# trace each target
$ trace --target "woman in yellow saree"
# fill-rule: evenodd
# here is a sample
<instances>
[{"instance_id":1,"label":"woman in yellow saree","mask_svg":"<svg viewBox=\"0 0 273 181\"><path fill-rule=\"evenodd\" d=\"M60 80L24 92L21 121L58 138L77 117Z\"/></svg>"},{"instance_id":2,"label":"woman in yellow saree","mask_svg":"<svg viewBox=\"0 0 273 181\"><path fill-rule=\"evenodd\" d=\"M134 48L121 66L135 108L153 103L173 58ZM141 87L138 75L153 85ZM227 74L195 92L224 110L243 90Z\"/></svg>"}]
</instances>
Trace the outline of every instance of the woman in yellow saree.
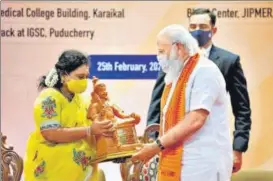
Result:
<instances>
[{"instance_id":1,"label":"woman in yellow saree","mask_svg":"<svg viewBox=\"0 0 273 181\"><path fill-rule=\"evenodd\" d=\"M87 112L87 106L86 101L82 98L80 93L84 92L87 87L87 79L89 72L88 58L78 51L71 50L63 52L55 66L47 75L42 77L40 81L39 88L41 91L34 104L34 110L35 130L30 136L27 145L26 155L24 165L24 177L25 181L99 181L101 176L99 171L97 165L90 165L90 161L96 152L92 145L92 136L97 135L112 136L112 130L113 126L111 121L97 122L92 122L86 118Z\"/></svg>"}]
</instances>

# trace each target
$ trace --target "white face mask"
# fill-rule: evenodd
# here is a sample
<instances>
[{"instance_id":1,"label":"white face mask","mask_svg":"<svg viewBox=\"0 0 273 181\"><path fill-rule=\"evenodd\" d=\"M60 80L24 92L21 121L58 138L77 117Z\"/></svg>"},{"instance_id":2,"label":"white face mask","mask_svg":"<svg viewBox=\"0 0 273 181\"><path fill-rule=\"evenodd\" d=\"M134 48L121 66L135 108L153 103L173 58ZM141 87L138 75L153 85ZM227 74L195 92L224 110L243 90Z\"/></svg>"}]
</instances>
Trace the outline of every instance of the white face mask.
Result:
<instances>
[{"instance_id":1,"label":"white face mask","mask_svg":"<svg viewBox=\"0 0 273 181\"><path fill-rule=\"evenodd\" d=\"M166 54L160 54L162 55L158 55L157 58L157 59L162 70L162 71L166 73L167 72L168 72L170 66L169 63L168 59Z\"/></svg>"},{"instance_id":2,"label":"white face mask","mask_svg":"<svg viewBox=\"0 0 273 181\"><path fill-rule=\"evenodd\" d=\"M165 80L166 83L169 83L173 81L178 76L180 71L183 66L183 62L180 60L178 60L178 56L176 52L177 52L176 48L174 45L171 50L169 59L168 59L166 54L158 55L157 57L159 64L164 72L166 73Z\"/></svg>"},{"instance_id":3,"label":"white face mask","mask_svg":"<svg viewBox=\"0 0 273 181\"><path fill-rule=\"evenodd\" d=\"M173 69L181 68L180 64L182 64L182 63L179 59L178 61L178 57L177 53L176 48L177 47L173 46L170 53L169 60L166 54L162 54L157 56L157 59L163 71L163 72L167 73Z\"/></svg>"}]
</instances>

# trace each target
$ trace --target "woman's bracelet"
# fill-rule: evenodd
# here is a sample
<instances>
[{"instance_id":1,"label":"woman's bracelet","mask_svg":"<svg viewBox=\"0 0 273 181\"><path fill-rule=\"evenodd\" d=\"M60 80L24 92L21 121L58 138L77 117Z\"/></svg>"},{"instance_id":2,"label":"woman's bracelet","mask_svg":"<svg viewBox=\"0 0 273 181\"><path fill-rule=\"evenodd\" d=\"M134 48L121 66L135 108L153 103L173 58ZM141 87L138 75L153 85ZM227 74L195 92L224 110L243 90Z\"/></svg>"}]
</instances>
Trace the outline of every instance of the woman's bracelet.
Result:
<instances>
[{"instance_id":1,"label":"woman's bracelet","mask_svg":"<svg viewBox=\"0 0 273 181\"><path fill-rule=\"evenodd\" d=\"M89 126L86 130L86 134L87 136L91 136L91 127Z\"/></svg>"}]
</instances>

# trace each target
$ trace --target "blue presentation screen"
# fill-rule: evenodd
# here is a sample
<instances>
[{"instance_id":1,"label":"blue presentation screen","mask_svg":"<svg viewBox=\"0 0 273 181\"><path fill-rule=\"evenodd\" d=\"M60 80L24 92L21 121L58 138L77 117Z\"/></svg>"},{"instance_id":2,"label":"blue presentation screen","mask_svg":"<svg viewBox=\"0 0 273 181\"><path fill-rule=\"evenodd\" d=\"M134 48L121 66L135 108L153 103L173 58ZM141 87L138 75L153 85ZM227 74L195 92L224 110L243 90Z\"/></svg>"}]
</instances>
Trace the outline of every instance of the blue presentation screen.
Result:
<instances>
[{"instance_id":1,"label":"blue presentation screen","mask_svg":"<svg viewBox=\"0 0 273 181\"><path fill-rule=\"evenodd\" d=\"M156 79L159 71L160 71L160 67L157 60L156 55L90 55L89 58L91 60L90 73L90 77L95 76L101 79Z\"/></svg>"}]
</instances>

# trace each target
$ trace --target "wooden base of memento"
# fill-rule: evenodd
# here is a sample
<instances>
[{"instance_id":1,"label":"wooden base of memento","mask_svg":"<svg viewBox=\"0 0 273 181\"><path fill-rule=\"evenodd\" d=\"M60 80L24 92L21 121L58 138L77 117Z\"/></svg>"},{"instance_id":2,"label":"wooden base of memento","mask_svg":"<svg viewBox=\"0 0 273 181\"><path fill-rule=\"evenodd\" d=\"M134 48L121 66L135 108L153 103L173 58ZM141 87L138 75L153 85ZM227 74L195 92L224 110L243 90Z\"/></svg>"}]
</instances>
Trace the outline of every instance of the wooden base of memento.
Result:
<instances>
[{"instance_id":1,"label":"wooden base of memento","mask_svg":"<svg viewBox=\"0 0 273 181\"><path fill-rule=\"evenodd\" d=\"M141 147L142 145L139 141L137 137L136 132L134 125L128 124L120 124L116 126L116 130L113 137L106 137L102 136L96 137L96 157L91 160L91 164L96 163L105 162L114 160L118 158L128 158L132 156L133 154L137 152L136 149L137 147Z\"/></svg>"},{"instance_id":2,"label":"wooden base of memento","mask_svg":"<svg viewBox=\"0 0 273 181\"><path fill-rule=\"evenodd\" d=\"M98 156L90 162L91 164L95 163L99 163L104 162L112 161L118 158L129 158L134 154L137 152L136 149L136 148L141 146L142 144L138 143L140 144L129 145L125 147L127 148L123 147L120 147L120 151L121 150L125 148L126 151L121 151L114 153L108 153L105 155Z\"/></svg>"}]
</instances>

